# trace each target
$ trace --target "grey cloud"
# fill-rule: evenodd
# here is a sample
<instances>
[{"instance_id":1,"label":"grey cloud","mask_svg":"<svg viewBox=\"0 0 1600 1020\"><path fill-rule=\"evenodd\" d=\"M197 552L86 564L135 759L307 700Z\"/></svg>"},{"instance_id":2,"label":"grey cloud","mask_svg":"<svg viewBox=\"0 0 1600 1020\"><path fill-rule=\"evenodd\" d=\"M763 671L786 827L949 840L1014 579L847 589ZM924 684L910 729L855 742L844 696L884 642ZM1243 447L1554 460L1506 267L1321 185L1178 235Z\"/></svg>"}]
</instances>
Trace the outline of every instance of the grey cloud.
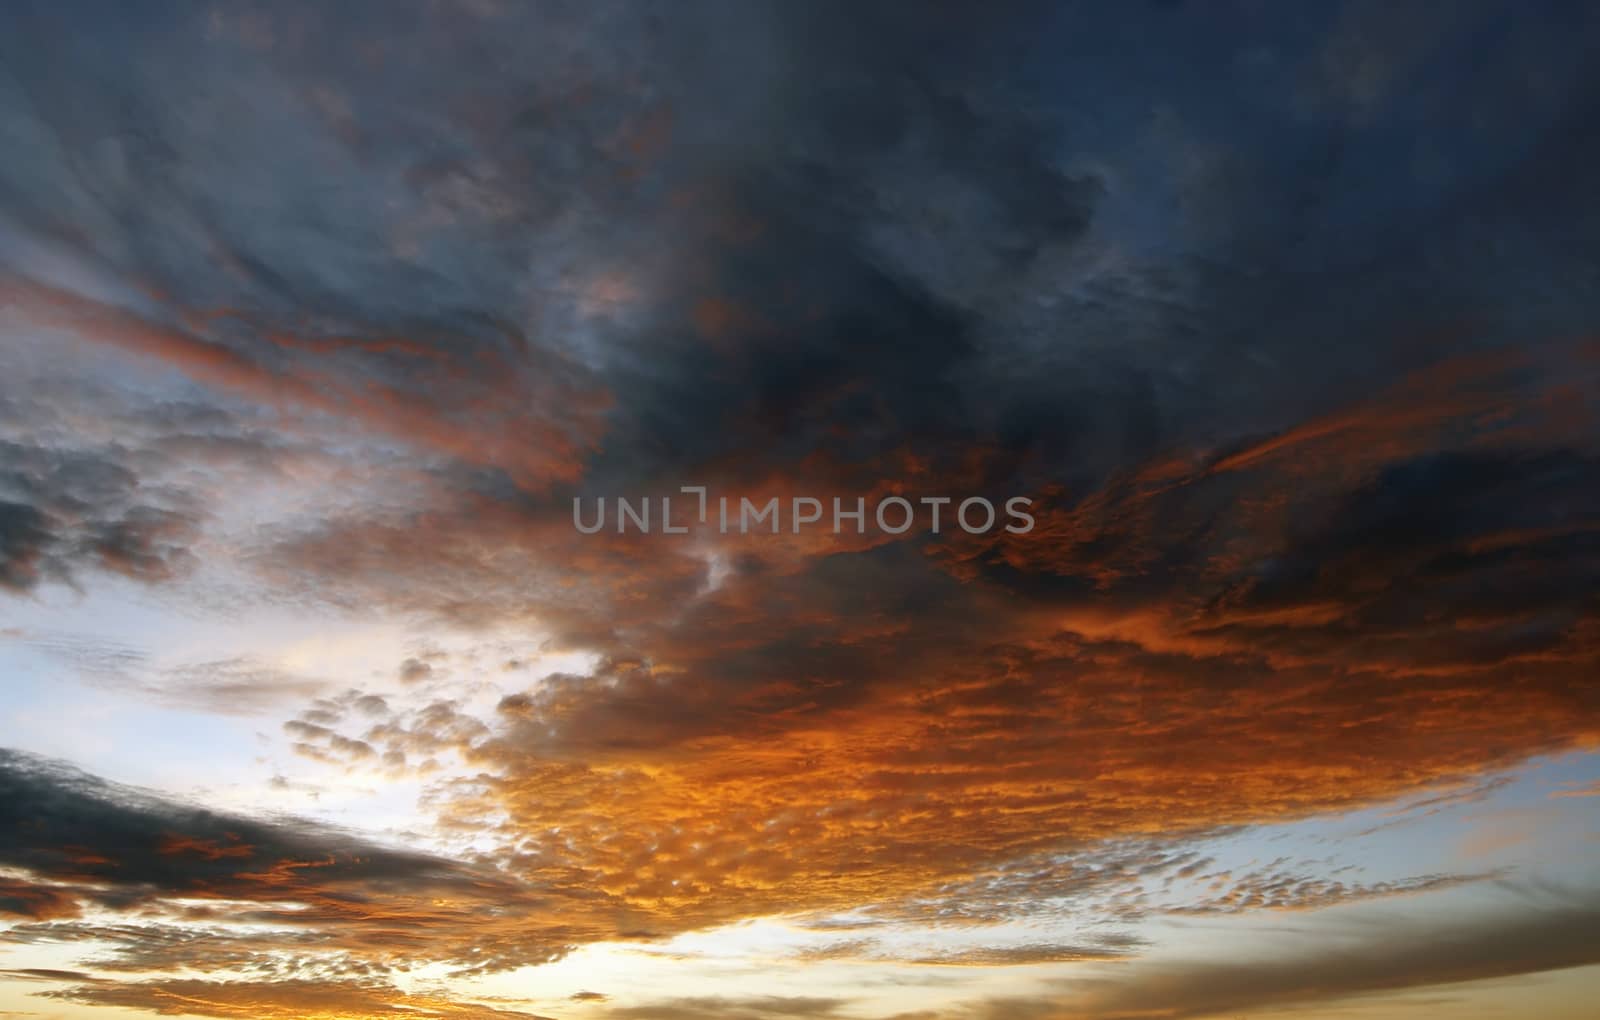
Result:
<instances>
[{"instance_id":1,"label":"grey cloud","mask_svg":"<svg viewBox=\"0 0 1600 1020\"><path fill-rule=\"evenodd\" d=\"M276 860L335 860L323 876L355 882L395 880L443 885L470 885L476 878L453 863L429 855L387 850L335 831L293 821L267 822L224 815L110 784L59 763L12 751L0 751L0 780L4 785L5 838L0 838L0 862L48 875L59 870L116 887L170 894L239 880L243 888L251 883L240 874L268 869ZM72 848L116 847L117 859L76 865L71 861Z\"/></svg>"},{"instance_id":2,"label":"grey cloud","mask_svg":"<svg viewBox=\"0 0 1600 1020\"><path fill-rule=\"evenodd\" d=\"M810 1018L836 1016L849 1004L849 1000L825 997L799 997L779 996L726 998L707 996L663 1000L642 1005L609 1008L604 1015L622 1020L692 1020L696 1018L715 1017L719 1020L785 1020L798 1017Z\"/></svg>"},{"instance_id":3,"label":"grey cloud","mask_svg":"<svg viewBox=\"0 0 1600 1020\"><path fill-rule=\"evenodd\" d=\"M78 634L53 632L19 632L14 639L70 668L90 684L168 706L233 715L255 715L312 698L328 686L324 680L287 671L249 657L167 665L159 663L147 648Z\"/></svg>"},{"instance_id":4,"label":"grey cloud","mask_svg":"<svg viewBox=\"0 0 1600 1020\"><path fill-rule=\"evenodd\" d=\"M145 581L164 581L186 569L190 559L188 548L199 528L199 517L190 500L181 492L141 487L138 475L124 467L114 453L53 449L0 441L0 583L16 591L30 590L42 581L72 582L79 568L94 567Z\"/></svg>"},{"instance_id":5,"label":"grey cloud","mask_svg":"<svg viewBox=\"0 0 1600 1020\"><path fill-rule=\"evenodd\" d=\"M1154 1012L1177 1018L1220 1016L1384 992L1535 973L1600 963L1600 951L1590 934L1600 923L1600 900L1592 890L1568 890L1559 902L1536 896L1493 912L1483 912L1449 921L1390 913L1365 915L1366 923L1353 922L1342 928L1335 924L1284 941L1273 955L1224 962L1139 964L1080 998L1065 997L1052 1004L1058 1016L1105 1018Z\"/></svg>"},{"instance_id":6,"label":"grey cloud","mask_svg":"<svg viewBox=\"0 0 1600 1020\"><path fill-rule=\"evenodd\" d=\"M182 1002L185 1015L252 1020L265 1016L280 1017L304 1016L314 1011L337 1010L351 1015L446 1020L548 1020L535 1014L423 991L409 992L367 975L354 974L344 978L322 979L288 975L276 980L211 980L174 978L139 981L106 981L46 993L52 999L89 1005L168 1013L175 998Z\"/></svg>"},{"instance_id":7,"label":"grey cloud","mask_svg":"<svg viewBox=\"0 0 1600 1020\"><path fill-rule=\"evenodd\" d=\"M3 934L8 942L112 944L102 968L275 966L290 958L294 972L365 973L400 953L469 970L493 970L558 958L573 944L598 937L586 923L539 916L566 893L511 880L489 867L393 848L322 825L287 818L259 819L216 812L105 782L59 763L12 751L0 751L0 866L23 877L0 882L0 907L24 919ZM73 920L90 907L114 913L137 911L138 920ZM225 908L183 901L219 899L233 902ZM411 920L400 929L393 924L399 915Z\"/></svg>"}]
</instances>

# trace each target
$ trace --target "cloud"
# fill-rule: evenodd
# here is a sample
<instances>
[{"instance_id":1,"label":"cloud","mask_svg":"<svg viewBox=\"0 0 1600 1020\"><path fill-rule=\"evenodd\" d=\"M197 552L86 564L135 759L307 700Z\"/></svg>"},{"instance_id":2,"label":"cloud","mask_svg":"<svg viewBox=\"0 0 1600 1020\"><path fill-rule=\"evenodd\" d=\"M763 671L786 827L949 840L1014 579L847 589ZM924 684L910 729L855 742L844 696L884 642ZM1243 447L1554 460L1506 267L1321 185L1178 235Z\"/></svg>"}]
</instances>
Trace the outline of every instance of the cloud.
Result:
<instances>
[{"instance_id":1,"label":"cloud","mask_svg":"<svg viewBox=\"0 0 1600 1020\"><path fill-rule=\"evenodd\" d=\"M109 363L75 342L49 342L0 324L7 340L0 348L0 370L15 384L0 409L0 583L12 594L46 594L52 584L83 590L94 577L118 576L149 585L178 585L190 581L201 564L200 548L222 530L218 517L231 509L231 497L256 490L334 460L301 437L272 431L283 423L257 408L218 402L195 392L160 388L161 378L133 365Z\"/></svg>"},{"instance_id":2,"label":"cloud","mask_svg":"<svg viewBox=\"0 0 1600 1020\"><path fill-rule=\"evenodd\" d=\"M88 1005L121 1007L166 1015L283 1020L298 1020L314 1010L316 1015L377 1017L452 1018L459 1020L541 1020L537 1015L424 992L406 993L392 986L369 982L335 982L287 979L268 982L169 979L134 982L98 982L47 993L51 998Z\"/></svg>"},{"instance_id":3,"label":"cloud","mask_svg":"<svg viewBox=\"0 0 1600 1020\"><path fill-rule=\"evenodd\" d=\"M1077 963L1113 960L1131 953L1142 945L1138 940L1122 942L1108 940L1109 945L1085 944L1031 943L1023 945L975 949L917 957L910 962L931 965L964 967L977 966L1010 966L1057 963Z\"/></svg>"},{"instance_id":4,"label":"cloud","mask_svg":"<svg viewBox=\"0 0 1600 1020\"><path fill-rule=\"evenodd\" d=\"M403 683L415 683L426 679L432 675L433 671L432 665L416 658L408 658L400 665L399 676Z\"/></svg>"},{"instance_id":5,"label":"cloud","mask_svg":"<svg viewBox=\"0 0 1600 1020\"><path fill-rule=\"evenodd\" d=\"M1281 1008L1311 1002L1331 1002L1362 995L1542 972L1600 963L1593 941L1584 936L1600 919L1593 894L1580 892L1563 903L1525 902L1509 909L1451 921L1415 916L1369 915L1369 925L1288 940L1275 953L1242 960L1137 965L1081 996L1065 996L1047 1005L1047 1014L1061 1017L1102 1018L1155 1014L1178 1018L1234 1015L1241 1011Z\"/></svg>"},{"instance_id":6,"label":"cloud","mask_svg":"<svg viewBox=\"0 0 1600 1020\"><path fill-rule=\"evenodd\" d=\"M837 1015L849 1002L838 998L766 996L749 998L689 997L662 1000L637 1006L609 1007L604 1015L622 1020L688 1020L701 1017L716 1017L720 1020L781 1020L794 1017L825 1017Z\"/></svg>"},{"instance_id":7,"label":"cloud","mask_svg":"<svg viewBox=\"0 0 1600 1020\"><path fill-rule=\"evenodd\" d=\"M42 581L71 581L75 568L87 565L147 582L168 581L187 567L189 546L198 530L198 517L181 492L140 488L138 476L111 455L30 447L0 440L0 498L0 520L0 584L16 592L29 591Z\"/></svg>"},{"instance_id":8,"label":"cloud","mask_svg":"<svg viewBox=\"0 0 1600 1020\"><path fill-rule=\"evenodd\" d=\"M0 838L0 865L9 870L0 906L31 921L13 926L4 939L15 942L106 942L115 948L98 966L141 971L176 966L245 968L276 974L278 968L329 968L338 975L402 955L414 961L442 961L464 970L489 970L557 958L571 945L600 933L559 919L554 908L543 924L534 920L553 896L482 866L382 846L337 831L289 820L267 821L223 815L105 783L59 764L7 751L0 754L5 837ZM102 916L105 911L138 913L140 923L56 919Z\"/></svg>"},{"instance_id":9,"label":"cloud","mask_svg":"<svg viewBox=\"0 0 1600 1020\"><path fill-rule=\"evenodd\" d=\"M19 632L11 638L67 666L93 685L139 696L159 704L226 715L257 715L298 703L319 694L326 686L325 681L284 670L246 656L162 666L142 647L75 634L47 631L43 632Z\"/></svg>"},{"instance_id":10,"label":"cloud","mask_svg":"<svg viewBox=\"0 0 1600 1020\"><path fill-rule=\"evenodd\" d=\"M2 971L6 976L31 980L48 981L76 981L83 982L95 980L92 976L79 971L63 970L43 968L25 968Z\"/></svg>"},{"instance_id":11,"label":"cloud","mask_svg":"<svg viewBox=\"0 0 1600 1020\"><path fill-rule=\"evenodd\" d=\"M39 919L51 919L61 917L76 917L80 912L80 905L72 889L40 884L29 880L6 877L0 879L0 914L12 916Z\"/></svg>"},{"instance_id":12,"label":"cloud","mask_svg":"<svg viewBox=\"0 0 1600 1020\"><path fill-rule=\"evenodd\" d=\"M532 877L553 865L667 933L771 913L839 911L869 903L936 923L999 917L1095 885L1095 868L1073 856L1142 837L1178 840L1222 829L1295 820L1431 793L1593 741L1594 620L1582 598L1595 567L1592 447L1533 354L1445 361L1300 428L1155 459L1078 496L1054 492L1034 534L996 538L953 535L837 547L729 542L730 569L711 587L695 546L630 536L588 544L555 539L567 522L475 495L469 521L433 513L428 547L413 556L415 588L392 585L408 542L401 526L363 521L288 551L297 567L360 595L472 618L539 620L559 646L599 653L591 672L550 674L504 697L488 719L450 705L352 733L379 754L460 755L474 774L435 800L447 822L498 841L511 868ZM1294 909L1447 887L1483 877L1433 873L1379 883L1319 878L1313 867L1237 878L1198 909Z\"/></svg>"},{"instance_id":13,"label":"cloud","mask_svg":"<svg viewBox=\"0 0 1600 1020\"><path fill-rule=\"evenodd\" d=\"M1585 935L1595 925L1600 904L1592 890L1566 888L1538 891L1515 887L1494 906L1447 918L1364 907L1311 925L1275 928L1270 943L1231 941L1228 954L1205 953L1197 959L1154 954L1104 967L1091 962L1105 957L1085 956L1090 968L1050 979L1041 994L966 1000L913 1015L934 1020L1022 1020L1047 1017L1062 1020L1112 1020L1148 1016L1180 1018L1229 1017L1251 1012L1290 1009L1315 1004L1328 1008L1372 996L1587 966L1600 962L1600 952ZM762 1003L710 999L666 1000L637 1007L608 1010L606 1017L647 1018L693 1016L732 1020L794 1014L763 1007ZM982 957L982 964L1027 963L1034 957L1055 959L1062 947L1023 947L1022 952ZM803 1015L832 1016L842 1004L784 1000L783 1007Z\"/></svg>"},{"instance_id":14,"label":"cloud","mask_svg":"<svg viewBox=\"0 0 1600 1020\"><path fill-rule=\"evenodd\" d=\"M314 695L325 687L325 681L288 672L243 656L229 659L175 666L139 686L141 692L165 703L222 714L259 714L288 702L292 703Z\"/></svg>"},{"instance_id":15,"label":"cloud","mask_svg":"<svg viewBox=\"0 0 1600 1020\"><path fill-rule=\"evenodd\" d=\"M1549 796L1556 799L1567 798L1579 798L1600 796L1600 780L1583 785L1576 785L1551 792Z\"/></svg>"},{"instance_id":16,"label":"cloud","mask_svg":"<svg viewBox=\"0 0 1600 1020\"><path fill-rule=\"evenodd\" d=\"M537 421L520 401L527 393L495 392L499 379L490 377L457 398L485 417L489 428L510 430L523 438L517 444L496 444L480 433L398 389L344 376L277 370L225 344L181 326L161 324L129 310L26 279L0 279L0 304L15 309L32 327L65 332L135 354L172 363L198 381L272 407L343 413L379 431L416 443L420 448L474 461L482 457L528 482L569 475L577 469L571 459L579 445L569 438L561 417ZM586 394L570 400L569 414L589 417L605 401L598 395ZM535 376L540 387L561 371L549 365L550 372ZM270 334L263 341L270 350L278 344ZM435 386L435 399L445 395Z\"/></svg>"},{"instance_id":17,"label":"cloud","mask_svg":"<svg viewBox=\"0 0 1600 1020\"><path fill-rule=\"evenodd\" d=\"M591 674L553 674L502 700L496 718L464 723L455 709L391 733L365 733L375 748L454 747L478 773L445 813L464 826L508 812L494 830L528 867L554 860L675 929L772 911L944 898L938 891L1016 866L1020 880L990 890L1004 910L1028 899L1029 862L1123 838L1292 820L1415 795L1593 740L1594 622L1581 596L1594 565L1591 455L1534 359L1518 355L1438 364L1319 423L1216 450L1162 458L1074 498L1058 492L1034 535L970 539L962 534L830 550L738 543L739 564L709 590L686 545L641 540L545 547L558 522L475 511L470 531L434 516L435 539L418 563L425 599L475 577L480 607L542 621L573 647L604 652ZM1277 876L1242 901L1264 906L1382 894L1385 890ZM550 586L506 578L469 551L488 532L502 561L538 547ZM343 560L328 579L368 591L360 562ZM349 552L374 533L355 531L334 543ZM949 897L957 914L988 906ZM1420 889L1455 877L1417 876Z\"/></svg>"}]
</instances>

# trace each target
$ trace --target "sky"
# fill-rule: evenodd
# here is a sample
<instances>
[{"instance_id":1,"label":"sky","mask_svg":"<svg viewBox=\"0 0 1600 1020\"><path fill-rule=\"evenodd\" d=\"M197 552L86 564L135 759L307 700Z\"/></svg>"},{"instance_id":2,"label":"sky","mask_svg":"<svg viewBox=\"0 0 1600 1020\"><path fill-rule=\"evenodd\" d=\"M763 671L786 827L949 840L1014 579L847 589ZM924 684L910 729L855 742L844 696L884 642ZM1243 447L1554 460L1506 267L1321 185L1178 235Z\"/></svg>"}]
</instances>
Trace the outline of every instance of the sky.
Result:
<instances>
[{"instance_id":1,"label":"sky","mask_svg":"<svg viewBox=\"0 0 1600 1020\"><path fill-rule=\"evenodd\" d=\"M1238 1020L1581 1020L1600 991L1600 557L1600 64L1600 6L1578 2L1117 3L554 0L18 2L0 10L0 1018L322 1020ZM773 501L780 516L743 527L742 508ZM961 506L998 509L970 528Z\"/></svg>"}]
</instances>

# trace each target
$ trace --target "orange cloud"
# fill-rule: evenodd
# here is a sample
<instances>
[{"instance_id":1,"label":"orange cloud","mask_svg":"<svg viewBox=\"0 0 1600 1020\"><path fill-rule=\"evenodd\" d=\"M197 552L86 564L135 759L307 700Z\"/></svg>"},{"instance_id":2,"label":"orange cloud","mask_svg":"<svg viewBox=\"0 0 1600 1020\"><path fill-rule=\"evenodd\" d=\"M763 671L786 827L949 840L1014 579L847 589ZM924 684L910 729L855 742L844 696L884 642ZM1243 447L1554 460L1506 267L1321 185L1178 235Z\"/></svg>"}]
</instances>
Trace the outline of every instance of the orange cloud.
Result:
<instances>
[{"instance_id":1,"label":"orange cloud","mask_svg":"<svg viewBox=\"0 0 1600 1020\"><path fill-rule=\"evenodd\" d=\"M409 993L376 982L285 979L270 981L171 979L139 982L97 982L50 993L52 998L90 1005L138 1009L160 1014L247 1020L370 1020L377 1017L397 1017L429 1020L542 1020L533 1013L499 1008L439 994Z\"/></svg>"},{"instance_id":2,"label":"orange cloud","mask_svg":"<svg viewBox=\"0 0 1600 1020\"><path fill-rule=\"evenodd\" d=\"M447 705L344 736L403 759L457 750L476 774L443 803L444 821L498 843L497 861L517 875L587 901L583 917L609 931L668 933L765 914L935 904L966 911L979 881L1109 841L1179 835L1351 809L1504 769L1536 754L1596 746L1600 625L1577 598L1594 577L1582 479L1593 465L1592 441L1513 357L1447 362L1343 413L1229 454L1172 452L1080 496L1049 490L1031 535L910 537L600 535L574 541L565 507L543 513L474 494L400 521L353 520L281 550L280 567L357 597L467 620L526 619L601 660L592 676L553 675L503 701L497 719L474 719ZM729 462L702 473L780 495L828 480L896 478L888 463L811 456L785 474ZM982 447L897 459L911 492L975 486L986 474ZM1376 893L1261 881L1248 902L1315 902ZM999 898L1033 895L1000 880ZM710 556L728 565L712 585Z\"/></svg>"}]
</instances>

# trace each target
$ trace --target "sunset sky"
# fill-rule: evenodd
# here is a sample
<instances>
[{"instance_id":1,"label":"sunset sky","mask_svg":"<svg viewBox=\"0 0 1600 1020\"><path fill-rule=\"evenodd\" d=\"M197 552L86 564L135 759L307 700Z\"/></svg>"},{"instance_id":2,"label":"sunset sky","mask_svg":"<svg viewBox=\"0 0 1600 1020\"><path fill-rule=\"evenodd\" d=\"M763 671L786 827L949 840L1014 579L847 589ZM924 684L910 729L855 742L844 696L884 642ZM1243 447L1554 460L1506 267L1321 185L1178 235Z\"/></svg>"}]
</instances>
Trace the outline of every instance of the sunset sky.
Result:
<instances>
[{"instance_id":1,"label":"sunset sky","mask_svg":"<svg viewBox=\"0 0 1600 1020\"><path fill-rule=\"evenodd\" d=\"M1600 5L1582 2L1119 3L550 0L214 3L12 0L0 5L0 1018L36 1020L1152 1020L1586 1020L1600 997L1600 29ZM1031 499L1032 530L790 528L794 497L840 500ZM629 498L693 509L683 486L784 507L780 529L579 532L572 508Z\"/></svg>"}]
</instances>

